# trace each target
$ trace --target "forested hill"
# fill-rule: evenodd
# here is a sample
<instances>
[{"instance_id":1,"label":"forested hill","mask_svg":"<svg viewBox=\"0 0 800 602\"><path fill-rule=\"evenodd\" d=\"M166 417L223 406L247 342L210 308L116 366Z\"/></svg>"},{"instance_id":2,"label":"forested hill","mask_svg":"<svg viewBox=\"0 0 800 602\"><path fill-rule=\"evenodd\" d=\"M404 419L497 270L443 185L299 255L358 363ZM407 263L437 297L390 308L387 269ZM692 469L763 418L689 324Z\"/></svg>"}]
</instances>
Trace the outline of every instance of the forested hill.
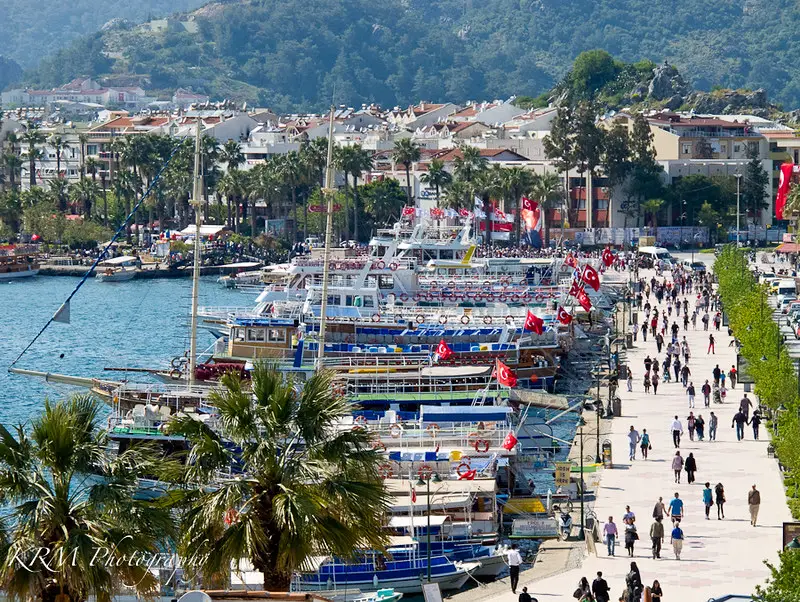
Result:
<instances>
[{"instance_id":1,"label":"forested hill","mask_svg":"<svg viewBox=\"0 0 800 602\"><path fill-rule=\"evenodd\" d=\"M118 28L86 38L44 62L39 72L28 79L33 83L53 86L79 75L97 76L110 72L149 74L153 88L168 90L179 86L210 93L213 97L255 101L280 109L321 108L330 103L335 83L337 102L352 104L375 101L388 106L405 104L418 99L463 101L516 94L535 95L549 88L564 75L575 57L583 50L601 48L626 61L645 59L673 62L693 87L767 88L771 98L789 109L800 106L800 71L794 64L800 54L800 9L797 0L470 0L229 0L207 5L190 16L199 24L195 34L178 25L163 33L154 33L147 28Z\"/></svg>"},{"instance_id":2,"label":"forested hill","mask_svg":"<svg viewBox=\"0 0 800 602\"><path fill-rule=\"evenodd\" d=\"M2 43L0 54L11 58L24 67L33 67L44 57L68 45L70 41L82 35L95 32L112 19L128 19L138 22L157 16L164 16L175 11L192 9L204 4L204 0L8 0L0 0L0 39Z\"/></svg>"}]
</instances>

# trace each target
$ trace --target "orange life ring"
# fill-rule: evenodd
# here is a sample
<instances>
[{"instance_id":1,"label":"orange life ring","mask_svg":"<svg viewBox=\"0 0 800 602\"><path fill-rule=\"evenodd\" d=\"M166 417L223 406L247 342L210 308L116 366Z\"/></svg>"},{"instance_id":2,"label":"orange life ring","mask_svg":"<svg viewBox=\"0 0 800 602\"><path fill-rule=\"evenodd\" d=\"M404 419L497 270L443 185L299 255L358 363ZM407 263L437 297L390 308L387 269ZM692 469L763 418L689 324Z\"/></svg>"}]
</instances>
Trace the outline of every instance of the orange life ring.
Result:
<instances>
[{"instance_id":1,"label":"orange life ring","mask_svg":"<svg viewBox=\"0 0 800 602\"><path fill-rule=\"evenodd\" d=\"M387 449L385 444L379 440L376 440L372 445L372 449L376 451L378 451L385 452Z\"/></svg>"},{"instance_id":2,"label":"orange life ring","mask_svg":"<svg viewBox=\"0 0 800 602\"><path fill-rule=\"evenodd\" d=\"M474 298L476 302L482 301L483 297L481 294L477 293L476 293Z\"/></svg>"},{"instance_id":3,"label":"orange life ring","mask_svg":"<svg viewBox=\"0 0 800 602\"><path fill-rule=\"evenodd\" d=\"M383 463L378 468L378 473L381 478L385 480L393 476L393 472L391 464L387 463Z\"/></svg>"},{"instance_id":4,"label":"orange life ring","mask_svg":"<svg viewBox=\"0 0 800 602\"><path fill-rule=\"evenodd\" d=\"M468 324L470 320L468 316L464 315L462 315L461 319L461 323L466 325L467 324Z\"/></svg>"},{"instance_id":5,"label":"orange life ring","mask_svg":"<svg viewBox=\"0 0 800 602\"><path fill-rule=\"evenodd\" d=\"M409 298L407 294L406 293L402 293L400 296L400 300L404 302L408 300Z\"/></svg>"},{"instance_id":6,"label":"orange life ring","mask_svg":"<svg viewBox=\"0 0 800 602\"><path fill-rule=\"evenodd\" d=\"M372 315L371 320L373 322L379 322L381 318L381 315L378 313Z\"/></svg>"},{"instance_id":7,"label":"orange life ring","mask_svg":"<svg viewBox=\"0 0 800 602\"><path fill-rule=\"evenodd\" d=\"M424 315L420 314L419 313L416 317L416 322L419 324L423 323L425 320L425 319Z\"/></svg>"},{"instance_id":8,"label":"orange life ring","mask_svg":"<svg viewBox=\"0 0 800 602\"><path fill-rule=\"evenodd\" d=\"M424 480L430 478L433 474L433 469L430 465L426 464L422 464L418 469L418 474L419 478Z\"/></svg>"},{"instance_id":9,"label":"orange life ring","mask_svg":"<svg viewBox=\"0 0 800 602\"><path fill-rule=\"evenodd\" d=\"M492 325L492 317L488 315L485 315L483 319L484 324L490 325L491 323Z\"/></svg>"},{"instance_id":10,"label":"orange life ring","mask_svg":"<svg viewBox=\"0 0 800 602\"><path fill-rule=\"evenodd\" d=\"M361 424L366 425L367 423L367 419L364 415L360 415L355 417L354 422L356 424Z\"/></svg>"},{"instance_id":11,"label":"orange life ring","mask_svg":"<svg viewBox=\"0 0 800 602\"><path fill-rule=\"evenodd\" d=\"M515 294L516 295L511 295L510 299L512 303L515 303L519 301L519 296Z\"/></svg>"},{"instance_id":12,"label":"orange life ring","mask_svg":"<svg viewBox=\"0 0 800 602\"><path fill-rule=\"evenodd\" d=\"M398 438L401 436L403 428L398 424L397 423L393 423L390 427L389 431L392 438Z\"/></svg>"},{"instance_id":13,"label":"orange life ring","mask_svg":"<svg viewBox=\"0 0 800 602\"><path fill-rule=\"evenodd\" d=\"M398 268L398 264L394 262L390 264L389 267L391 271L396 271Z\"/></svg>"},{"instance_id":14,"label":"orange life ring","mask_svg":"<svg viewBox=\"0 0 800 602\"><path fill-rule=\"evenodd\" d=\"M476 452L481 453L488 452L490 445L490 441L483 439L478 439L474 442L473 446Z\"/></svg>"},{"instance_id":15,"label":"orange life ring","mask_svg":"<svg viewBox=\"0 0 800 602\"><path fill-rule=\"evenodd\" d=\"M471 466L467 463L462 461L458 466L456 470L457 473L459 477L462 477L463 475L471 470ZM465 469L462 473L462 468Z\"/></svg>"},{"instance_id":16,"label":"orange life ring","mask_svg":"<svg viewBox=\"0 0 800 602\"><path fill-rule=\"evenodd\" d=\"M449 281L447 284L448 288L455 288L455 281Z\"/></svg>"},{"instance_id":17,"label":"orange life ring","mask_svg":"<svg viewBox=\"0 0 800 602\"><path fill-rule=\"evenodd\" d=\"M432 436L435 436L441 428L437 423L430 423L425 429L430 435L432 432Z\"/></svg>"}]
</instances>

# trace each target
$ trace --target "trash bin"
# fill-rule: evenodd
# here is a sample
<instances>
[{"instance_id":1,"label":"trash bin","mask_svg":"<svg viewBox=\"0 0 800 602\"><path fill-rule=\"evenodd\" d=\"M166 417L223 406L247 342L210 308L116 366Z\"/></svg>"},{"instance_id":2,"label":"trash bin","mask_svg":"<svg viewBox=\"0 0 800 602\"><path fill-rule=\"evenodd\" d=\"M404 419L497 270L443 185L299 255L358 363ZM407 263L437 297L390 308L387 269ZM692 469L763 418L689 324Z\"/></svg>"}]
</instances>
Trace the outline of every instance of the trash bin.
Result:
<instances>
[{"instance_id":1,"label":"trash bin","mask_svg":"<svg viewBox=\"0 0 800 602\"><path fill-rule=\"evenodd\" d=\"M603 464L605 468L613 468L612 455L612 444L609 439L605 439L602 444L602 458Z\"/></svg>"},{"instance_id":2,"label":"trash bin","mask_svg":"<svg viewBox=\"0 0 800 602\"><path fill-rule=\"evenodd\" d=\"M614 417L622 417L622 401L619 397L615 397L612 403L613 413Z\"/></svg>"}]
</instances>

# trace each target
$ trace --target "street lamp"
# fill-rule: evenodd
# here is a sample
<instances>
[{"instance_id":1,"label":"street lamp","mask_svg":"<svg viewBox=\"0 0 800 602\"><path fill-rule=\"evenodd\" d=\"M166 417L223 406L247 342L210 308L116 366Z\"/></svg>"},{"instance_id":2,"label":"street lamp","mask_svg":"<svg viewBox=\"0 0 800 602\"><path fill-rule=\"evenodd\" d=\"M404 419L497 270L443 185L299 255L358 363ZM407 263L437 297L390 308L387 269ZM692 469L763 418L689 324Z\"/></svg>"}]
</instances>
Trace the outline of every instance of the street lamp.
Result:
<instances>
[{"instance_id":1,"label":"street lamp","mask_svg":"<svg viewBox=\"0 0 800 602\"><path fill-rule=\"evenodd\" d=\"M580 434L581 470L579 478L580 479L581 497L581 527L579 532L578 530L578 539L586 539L586 534L583 529L584 521L585 523L583 500L583 428L587 424L582 415L578 421L578 425L581 430Z\"/></svg>"},{"instance_id":2,"label":"street lamp","mask_svg":"<svg viewBox=\"0 0 800 602\"><path fill-rule=\"evenodd\" d=\"M686 200L681 200L681 216L680 214L681 221L681 225L679 237L680 239L679 249L682 250L683 244L683 232L686 215L686 207L687 203Z\"/></svg>"},{"instance_id":3,"label":"street lamp","mask_svg":"<svg viewBox=\"0 0 800 602\"><path fill-rule=\"evenodd\" d=\"M595 463L600 464L602 461L600 454L600 420L603 410L602 402L598 399L595 410L596 416L596 452Z\"/></svg>"},{"instance_id":4,"label":"street lamp","mask_svg":"<svg viewBox=\"0 0 800 602\"><path fill-rule=\"evenodd\" d=\"M736 196L737 200L736 219L736 245L738 250L740 243L740 185L743 174L739 173L735 173L734 175L737 181L737 189Z\"/></svg>"},{"instance_id":5,"label":"street lamp","mask_svg":"<svg viewBox=\"0 0 800 602\"><path fill-rule=\"evenodd\" d=\"M430 521L431 509L430 482L439 483L442 481L437 473L432 473L428 475L427 479L423 479L423 474L421 471L417 485L421 487L424 485L426 487L427 505L427 580L429 584L432 578L431 573L431 526Z\"/></svg>"},{"instance_id":6,"label":"street lamp","mask_svg":"<svg viewBox=\"0 0 800 602\"><path fill-rule=\"evenodd\" d=\"M794 537L785 547L785 549L796 550L800 549L800 541L798 537Z\"/></svg>"}]
</instances>

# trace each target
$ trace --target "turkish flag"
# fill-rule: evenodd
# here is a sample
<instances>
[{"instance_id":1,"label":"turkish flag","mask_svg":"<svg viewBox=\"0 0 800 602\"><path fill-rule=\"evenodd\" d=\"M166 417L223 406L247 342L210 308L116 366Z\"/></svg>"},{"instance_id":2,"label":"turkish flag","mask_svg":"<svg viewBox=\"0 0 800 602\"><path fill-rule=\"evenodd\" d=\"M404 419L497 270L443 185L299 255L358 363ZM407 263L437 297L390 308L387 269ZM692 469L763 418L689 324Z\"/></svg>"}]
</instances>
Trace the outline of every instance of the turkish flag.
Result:
<instances>
[{"instance_id":1,"label":"turkish flag","mask_svg":"<svg viewBox=\"0 0 800 602\"><path fill-rule=\"evenodd\" d=\"M524 195L521 199L522 203L522 210L526 210L531 211L535 210L536 206L536 203Z\"/></svg>"},{"instance_id":2,"label":"turkish flag","mask_svg":"<svg viewBox=\"0 0 800 602\"><path fill-rule=\"evenodd\" d=\"M411 492L411 501L412 503L416 503L417 499L417 496L415 488L412 487Z\"/></svg>"},{"instance_id":3,"label":"turkish flag","mask_svg":"<svg viewBox=\"0 0 800 602\"><path fill-rule=\"evenodd\" d=\"M543 334L543 320L528 310L526 318L524 325L524 330L532 331L539 335Z\"/></svg>"},{"instance_id":4,"label":"turkish flag","mask_svg":"<svg viewBox=\"0 0 800 602\"><path fill-rule=\"evenodd\" d=\"M442 339L437 346L436 352L440 359L445 360L451 357L454 353L452 349L448 346L446 342Z\"/></svg>"},{"instance_id":5,"label":"turkish flag","mask_svg":"<svg viewBox=\"0 0 800 602\"><path fill-rule=\"evenodd\" d=\"M784 219L783 214L790 186L792 173L794 167L792 163L783 163L780 167L780 178L776 196L775 207L775 211L776 219Z\"/></svg>"},{"instance_id":6,"label":"turkish flag","mask_svg":"<svg viewBox=\"0 0 800 602\"><path fill-rule=\"evenodd\" d=\"M581 277L582 280L596 291L598 291L600 287L600 281L598 272L594 268L587 264L584 267Z\"/></svg>"},{"instance_id":7,"label":"turkish flag","mask_svg":"<svg viewBox=\"0 0 800 602\"><path fill-rule=\"evenodd\" d=\"M518 441L513 432L509 432L505 438L502 444L503 448L509 451L513 449L517 445Z\"/></svg>"},{"instance_id":8,"label":"turkish flag","mask_svg":"<svg viewBox=\"0 0 800 602\"><path fill-rule=\"evenodd\" d=\"M557 312L557 317L558 321L567 326L573 319L572 315L567 312L563 307L559 306Z\"/></svg>"},{"instance_id":9,"label":"turkish flag","mask_svg":"<svg viewBox=\"0 0 800 602\"><path fill-rule=\"evenodd\" d=\"M565 259L565 263L571 267L575 268L579 265L578 264L577 260L571 253L567 255Z\"/></svg>"},{"instance_id":10,"label":"turkish flag","mask_svg":"<svg viewBox=\"0 0 800 602\"><path fill-rule=\"evenodd\" d=\"M471 212L466 209L463 208L459 210L459 215L464 218L471 217Z\"/></svg>"},{"instance_id":11,"label":"turkish flag","mask_svg":"<svg viewBox=\"0 0 800 602\"><path fill-rule=\"evenodd\" d=\"M572 284L568 292L569 295L577 298L582 289L579 282L577 280L573 280Z\"/></svg>"},{"instance_id":12,"label":"turkish flag","mask_svg":"<svg viewBox=\"0 0 800 602\"><path fill-rule=\"evenodd\" d=\"M496 368L494 374L499 384L503 386L514 387L517 382L517 378L510 368L498 359L496 363Z\"/></svg>"},{"instance_id":13,"label":"turkish flag","mask_svg":"<svg viewBox=\"0 0 800 602\"><path fill-rule=\"evenodd\" d=\"M416 213L414 207L404 207L402 210L402 215L405 216L412 216Z\"/></svg>"},{"instance_id":14,"label":"turkish flag","mask_svg":"<svg viewBox=\"0 0 800 602\"><path fill-rule=\"evenodd\" d=\"M588 295L585 290L581 290L579 294L577 295L577 299L578 303L582 306L585 311L590 311L592 305Z\"/></svg>"},{"instance_id":15,"label":"turkish flag","mask_svg":"<svg viewBox=\"0 0 800 602\"><path fill-rule=\"evenodd\" d=\"M612 265L614 261L614 255L610 248L605 248L602 253L602 259L605 266L608 267Z\"/></svg>"}]
</instances>

